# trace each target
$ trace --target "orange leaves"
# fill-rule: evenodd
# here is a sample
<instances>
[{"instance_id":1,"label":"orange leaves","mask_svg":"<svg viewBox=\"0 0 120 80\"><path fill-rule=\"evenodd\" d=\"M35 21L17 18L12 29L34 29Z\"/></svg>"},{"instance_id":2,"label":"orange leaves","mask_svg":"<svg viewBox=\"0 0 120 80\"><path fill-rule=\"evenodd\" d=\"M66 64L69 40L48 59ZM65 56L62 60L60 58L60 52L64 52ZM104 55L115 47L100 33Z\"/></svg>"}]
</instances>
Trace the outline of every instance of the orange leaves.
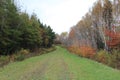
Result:
<instances>
[{"instance_id":1,"label":"orange leaves","mask_svg":"<svg viewBox=\"0 0 120 80\"><path fill-rule=\"evenodd\" d=\"M69 51L81 56L89 58L92 58L95 54L96 53L95 49L91 48L93 47L87 46L75 47L76 46L72 46L68 47L68 49Z\"/></svg>"},{"instance_id":2,"label":"orange leaves","mask_svg":"<svg viewBox=\"0 0 120 80\"><path fill-rule=\"evenodd\" d=\"M87 46L83 46L79 48L83 57L90 57L90 58L94 56L95 54L95 49L91 48L93 47Z\"/></svg>"}]
</instances>

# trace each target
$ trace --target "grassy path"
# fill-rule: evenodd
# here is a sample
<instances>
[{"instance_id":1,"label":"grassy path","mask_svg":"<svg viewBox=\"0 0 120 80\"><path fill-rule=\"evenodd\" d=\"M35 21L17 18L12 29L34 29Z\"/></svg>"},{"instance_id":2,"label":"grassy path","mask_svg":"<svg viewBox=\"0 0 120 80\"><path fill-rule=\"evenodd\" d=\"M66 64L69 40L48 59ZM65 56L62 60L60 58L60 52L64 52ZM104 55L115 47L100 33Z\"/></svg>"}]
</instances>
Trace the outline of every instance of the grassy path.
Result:
<instances>
[{"instance_id":1,"label":"grassy path","mask_svg":"<svg viewBox=\"0 0 120 80\"><path fill-rule=\"evenodd\" d=\"M17 62L11 63L3 68L0 68L0 80L120 80L120 71L116 70L106 66L90 60L83 58L77 56L73 54L71 54L66 50L60 47L57 47L57 50L53 52L46 54L44 54L40 56L30 58L25 60L21 62Z\"/></svg>"}]
</instances>

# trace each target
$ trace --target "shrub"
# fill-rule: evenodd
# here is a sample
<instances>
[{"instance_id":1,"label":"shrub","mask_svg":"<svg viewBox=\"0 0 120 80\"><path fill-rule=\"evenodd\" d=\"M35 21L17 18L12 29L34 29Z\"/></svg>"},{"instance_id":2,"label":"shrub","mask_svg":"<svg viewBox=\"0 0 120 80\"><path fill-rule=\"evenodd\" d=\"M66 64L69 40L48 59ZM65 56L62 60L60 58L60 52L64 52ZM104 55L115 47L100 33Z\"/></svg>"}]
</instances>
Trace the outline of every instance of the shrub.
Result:
<instances>
[{"instance_id":1,"label":"shrub","mask_svg":"<svg viewBox=\"0 0 120 80\"><path fill-rule=\"evenodd\" d=\"M30 53L30 51L26 49L22 49L18 52L16 53L26 55Z\"/></svg>"},{"instance_id":2,"label":"shrub","mask_svg":"<svg viewBox=\"0 0 120 80\"><path fill-rule=\"evenodd\" d=\"M55 46L52 47L45 50L47 53L48 53L53 51L57 49L56 48Z\"/></svg>"},{"instance_id":3,"label":"shrub","mask_svg":"<svg viewBox=\"0 0 120 80\"><path fill-rule=\"evenodd\" d=\"M66 48L68 49L68 50L73 53L80 55L79 48L74 46L70 46Z\"/></svg>"},{"instance_id":4,"label":"shrub","mask_svg":"<svg viewBox=\"0 0 120 80\"><path fill-rule=\"evenodd\" d=\"M20 61L24 60L26 56L27 55L31 52L30 51L26 49L20 49L22 50L18 51L15 57L15 60Z\"/></svg>"},{"instance_id":5,"label":"shrub","mask_svg":"<svg viewBox=\"0 0 120 80\"><path fill-rule=\"evenodd\" d=\"M25 59L25 55L21 54L17 54L19 55L16 55L15 60L20 61L24 60Z\"/></svg>"},{"instance_id":6,"label":"shrub","mask_svg":"<svg viewBox=\"0 0 120 80\"><path fill-rule=\"evenodd\" d=\"M0 56L0 62L9 61L9 56Z\"/></svg>"},{"instance_id":7,"label":"shrub","mask_svg":"<svg viewBox=\"0 0 120 80\"><path fill-rule=\"evenodd\" d=\"M0 67L1 67L8 63L9 61L9 56L0 56Z\"/></svg>"},{"instance_id":8,"label":"shrub","mask_svg":"<svg viewBox=\"0 0 120 80\"><path fill-rule=\"evenodd\" d=\"M83 57L92 58L95 54L96 53L95 49L91 48L93 47L87 46L75 47L76 46L71 46L67 48L69 49L68 50L73 53L74 53Z\"/></svg>"},{"instance_id":9,"label":"shrub","mask_svg":"<svg viewBox=\"0 0 120 80\"><path fill-rule=\"evenodd\" d=\"M84 46L78 47L74 46L71 46L67 47L68 50L73 53L81 56L84 57L90 58L97 61L112 67L115 68L120 69L120 50L114 50L110 53L106 52L108 51L102 50L101 50L96 53L95 49L91 48L93 47L88 46Z\"/></svg>"},{"instance_id":10,"label":"shrub","mask_svg":"<svg viewBox=\"0 0 120 80\"><path fill-rule=\"evenodd\" d=\"M108 52L104 50L100 50L95 56L94 59L98 61L99 62L103 63L114 68L120 69L120 51L116 50L113 50L112 53L108 53Z\"/></svg>"},{"instance_id":11,"label":"shrub","mask_svg":"<svg viewBox=\"0 0 120 80\"><path fill-rule=\"evenodd\" d=\"M96 53L95 49L91 48L93 47L87 46L83 46L79 48L80 52L83 57L91 58L94 57L95 53Z\"/></svg>"},{"instance_id":12,"label":"shrub","mask_svg":"<svg viewBox=\"0 0 120 80\"><path fill-rule=\"evenodd\" d=\"M107 64L108 63L108 59L110 59L110 56L107 51L103 50L100 50L95 56L95 60L96 60L105 64Z\"/></svg>"},{"instance_id":13,"label":"shrub","mask_svg":"<svg viewBox=\"0 0 120 80\"><path fill-rule=\"evenodd\" d=\"M113 50L111 55L110 53L110 57L108 65L115 68L119 68L120 70L120 51L116 50Z\"/></svg>"}]
</instances>

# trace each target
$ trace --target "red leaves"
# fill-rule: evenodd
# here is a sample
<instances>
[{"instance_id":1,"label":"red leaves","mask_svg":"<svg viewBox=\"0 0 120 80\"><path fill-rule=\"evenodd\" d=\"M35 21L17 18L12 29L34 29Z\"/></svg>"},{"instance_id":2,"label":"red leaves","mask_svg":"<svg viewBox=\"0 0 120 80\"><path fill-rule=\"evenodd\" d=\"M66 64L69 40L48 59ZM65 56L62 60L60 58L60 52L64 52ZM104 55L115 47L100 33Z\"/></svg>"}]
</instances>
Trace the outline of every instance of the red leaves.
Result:
<instances>
[{"instance_id":1,"label":"red leaves","mask_svg":"<svg viewBox=\"0 0 120 80\"><path fill-rule=\"evenodd\" d=\"M106 41L107 45L111 48L115 48L119 46L120 44L120 32L116 32L109 30L106 29L105 31L105 35L109 37L109 40Z\"/></svg>"}]
</instances>

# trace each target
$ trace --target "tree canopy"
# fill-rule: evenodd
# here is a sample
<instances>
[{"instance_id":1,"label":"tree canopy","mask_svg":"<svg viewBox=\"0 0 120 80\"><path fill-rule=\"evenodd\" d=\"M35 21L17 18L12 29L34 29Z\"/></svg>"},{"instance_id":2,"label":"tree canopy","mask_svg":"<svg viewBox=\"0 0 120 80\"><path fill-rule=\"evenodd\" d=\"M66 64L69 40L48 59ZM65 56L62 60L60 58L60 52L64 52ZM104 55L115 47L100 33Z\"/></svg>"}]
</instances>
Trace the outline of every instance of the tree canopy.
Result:
<instances>
[{"instance_id":1,"label":"tree canopy","mask_svg":"<svg viewBox=\"0 0 120 80\"><path fill-rule=\"evenodd\" d=\"M0 0L0 55L6 55L14 53L16 51L21 49L22 48L33 50L36 48L47 47L51 47L55 38L55 34L53 30L52 30L50 26L44 25L40 21L37 17L35 13L34 13L30 16L29 17L28 13L24 12L20 12L16 5L15 4L14 0Z\"/></svg>"}]
</instances>

